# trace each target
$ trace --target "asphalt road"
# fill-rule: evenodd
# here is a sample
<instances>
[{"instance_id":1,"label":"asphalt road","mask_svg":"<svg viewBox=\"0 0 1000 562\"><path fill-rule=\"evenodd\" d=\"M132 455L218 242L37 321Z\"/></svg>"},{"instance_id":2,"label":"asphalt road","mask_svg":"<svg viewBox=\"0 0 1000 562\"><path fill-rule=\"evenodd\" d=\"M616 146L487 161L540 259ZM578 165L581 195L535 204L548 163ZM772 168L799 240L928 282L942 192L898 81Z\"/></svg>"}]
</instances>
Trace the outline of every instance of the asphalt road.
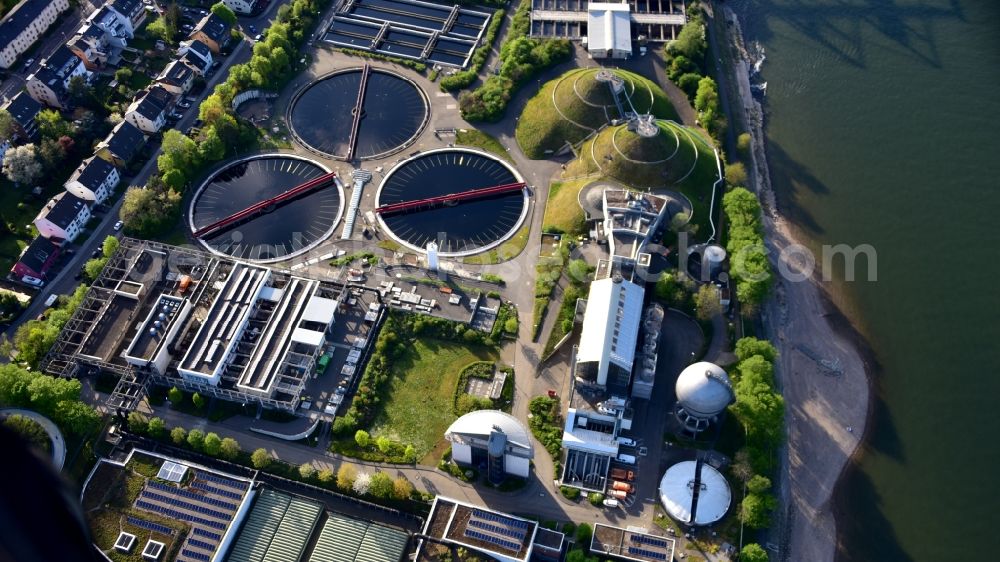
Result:
<instances>
[{"instance_id":1,"label":"asphalt road","mask_svg":"<svg viewBox=\"0 0 1000 562\"><path fill-rule=\"evenodd\" d=\"M46 309L44 302L50 294L71 294L79 283L74 277L95 250L101 247L104 239L110 235L118 236L120 233L113 230L123 198L119 197L109 210L91 230L90 236L85 240L76 241L75 254L63 262L62 268L38 293L24 313L4 331L11 338L18 328L25 322L35 318ZM229 68L234 64L246 62L250 58L253 41L247 38L235 48L207 83L202 93L196 96L196 101L173 128L186 132L197 118L197 108L201 101L211 93L216 85L227 77ZM130 186L144 186L155 169L156 161L160 151L158 146L142 169L129 182ZM252 23L260 30L278 7L285 2L279 0L273 0L266 11L254 18L240 18L240 23L245 26ZM67 21L65 25L69 25L71 31L79 25L70 25ZM53 51L59 45L58 41L51 47Z\"/></svg>"}]
</instances>

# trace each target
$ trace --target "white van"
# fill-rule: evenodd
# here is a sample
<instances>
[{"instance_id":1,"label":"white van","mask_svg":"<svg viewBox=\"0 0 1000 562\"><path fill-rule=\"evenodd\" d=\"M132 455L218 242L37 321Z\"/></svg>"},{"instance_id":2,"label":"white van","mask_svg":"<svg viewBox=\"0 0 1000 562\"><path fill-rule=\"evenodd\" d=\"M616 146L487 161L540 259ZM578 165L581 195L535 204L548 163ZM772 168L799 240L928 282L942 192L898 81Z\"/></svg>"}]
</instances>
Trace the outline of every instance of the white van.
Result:
<instances>
[{"instance_id":1,"label":"white van","mask_svg":"<svg viewBox=\"0 0 1000 562\"><path fill-rule=\"evenodd\" d=\"M44 303L46 307L50 307L56 302L58 298L58 294L54 293L50 294L48 298L46 299Z\"/></svg>"},{"instance_id":2,"label":"white van","mask_svg":"<svg viewBox=\"0 0 1000 562\"><path fill-rule=\"evenodd\" d=\"M624 436L620 436L616 438L616 439L619 444L624 446L631 447L636 447L636 442L632 439Z\"/></svg>"},{"instance_id":3,"label":"white van","mask_svg":"<svg viewBox=\"0 0 1000 562\"><path fill-rule=\"evenodd\" d=\"M636 462L636 457L632 455L624 454L619 454L617 457L618 462L625 464L634 465Z\"/></svg>"},{"instance_id":4,"label":"white van","mask_svg":"<svg viewBox=\"0 0 1000 562\"><path fill-rule=\"evenodd\" d=\"M602 504L606 507L612 508L616 508L620 505L617 499L605 499Z\"/></svg>"}]
</instances>

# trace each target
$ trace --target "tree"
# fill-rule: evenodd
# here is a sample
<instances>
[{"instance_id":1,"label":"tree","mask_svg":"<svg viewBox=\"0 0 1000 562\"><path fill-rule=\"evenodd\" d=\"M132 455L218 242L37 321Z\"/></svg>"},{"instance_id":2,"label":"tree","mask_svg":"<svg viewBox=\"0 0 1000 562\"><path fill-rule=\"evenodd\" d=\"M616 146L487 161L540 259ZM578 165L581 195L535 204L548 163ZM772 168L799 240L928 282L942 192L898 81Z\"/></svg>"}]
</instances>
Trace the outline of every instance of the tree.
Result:
<instances>
[{"instance_id":1,"label":"tree","mask_svg":"<svg viewBox=\"0 0 1000 562\"><path fill-rule=\"evenodd\" d=\"M193 429L188 432L187 439L187 444L193 449L197 451L202 451L204 446L205 433L199 429Z\"/></svg>"},{"instance_id":2,"label":"tree","mask_svg":"<svg viewBox=\"0 0 1000 562\"><path fill-rule=\"evenodd\" d=\"M700 287L698 291L695 295L695 302L696 314L699 320L707 321L722 313L719 290L713 283L706 283Z\"/></svg>"},{"instance_id":3,"label":"tree","mask_svg":"<svg viewBox=\"0 0 1000 562\"><path fill-rule=\"evenodd\" d=\"M161 438L166 432L166 425L163 419L156 416L149 420L147 431L149 435L155 438Z\"/></svg>"},{"instance_id":4,"label":"tree","mask_svg":"<svg viewBox=\"0 0 1000 562\"><path fill-rule=\"evenodd\" d=\"M131 69L127 67L122 67L117 70L114 75L114 80L120 83L127 83L131 80L133 73Z\"/></svg>"},{"instance_id":5,"label":"tree","mask_svg":"<svg viewBox=\"0 0 1000 562\"><path fill-rule=\"evenodd\" d=\"M168 169L163 173L162 178L163 183L175 190L183 190L187 182L187 178L185 177L184 173L177 169Z\"/></svg>"},{"instance_id":6,"label":"tree","mask_svg":"<svg viewBox=\"0 0 1000 562\"><path fill-rule=\"evenodd\" d=\"M33 144L26 144L18 147L9 149L6 153L3 160L2 170L4 174L9 180L17 184L32 184L40 177L43 171L42 165L38 158L35 145Z\"/></svg>"},{"instance_id":7,"label":"tree","mask_svg":"<svg viewBox=\"0 0 1000 562\"><path fill-rule=\"evenodd\" d=\"M589 280L590 274L590 267L583 259L575 259L569 262L567 269L571 280L577 283L583 283Z\"/></svg>"},{"instance_id":8,"label":"tree","mask_svg":"<svg viewBox=\"0 0 1000 562\"><path fill-rule=\"evenodd\" d=\"M331 469L326 468L321 470L317 473L317 477L320 482L325 485L329 485L330 483L334 482L336 478L335 474Z\"/></svg>"},{"instance_id":9,"label":"tree","mask_svg":"<svg viewBox=\"0 0 1000 562\"><path fill-rule=\"evenodd\" d=\"M746 448L738 450L735 456L733 462L730 468L734 476L742 482L747 483L753 476L753 470L750 461L750 456Z\"/></svg>"},{"instance_id":10,"label":"tree","mask_svg":"<svg viewBox=\"0 0 1000 562\"><path fill-rule=\"evenodd\" d=\"M4 109L0 109L0 139L10 139L14 132L16 127L13 118L8 111Z\"/></svg>"},{"instance_id":11,"label":"tree","mask_svg":"<svg viewBox=\"0 0 1000 562\"><path fill-rule=\"evenodd\" d=\"M119 247L120 243L117 237L111 236L107 236L102 243L102 252L104 256L109 258L116 252Z\"/></svg>"},{"instance_id":12,"label":"tree","mask_svg":"<svg viewBox=\"0 0 1000 562\"><path fill-rule=\"evenodd\" d=\"M174 427L170 433L171 439L174 444L179 445L185 442L187 435L186 430L182 427Z\"/></svg>"},{"instance_id":13,"label":"tree","mask_svg":"<svg viewBox=\"0 0 1000 562\"><path fill-rule=\"evenodd\" d=\"M748 176L744 164L740 162L734 162L725 166L725 179L730 186L746 186L747 184Z\"/></svg>"},{"instance_id":14,"label":"tree","mask_svg":"<svg viewBox=\"0 0 1000 562\"><path fill-rule=\"evenodd\" d=\"M686 94L689 99L693 100L697 93L698 85L701 79L701 75L696 73L684 73L676 81L678 87Z\"/></svg>"},{"instance_id":15,"label":"tree","mask_svg":"<svg viewBox=\"0 0 1000 562\"><path fill-rule=\"evenodd\" d=\"M372 496L385 499L391 497L394 492L394 483L391 477L384 472L378 471L371 475L369 486L369 492Z\"/></svg>"},{"instance_id":16,"label":"tree","mask_svg":"<svg viewBox=\"0 0 1000 562\"><path fill-rule=\"evenodd\" d=\"M771 488L771 482L769 478L761 475L754 475L747 483L747 490L753 494L762 494Z\"/></svg>"},{"instance_id":17,"label":"tree","mask_svg":"<svg viewBox=\"0 0 1000 562\"><path fill-rule=\"evenodd\" d=\"M89 405L79 401L64 400L58 403L53 419L61 426L66 429L71 433L79 435L86 435L91 433L98 428L101 421L101 415Z\"/></svg>"},{"instance_id":18,"label":"tree","mask_svg":"<svg viewBox=\"0 0 1000 562\"><path fill-rule=\"evenodd\" d=\"M200 410L204 408L205 404L205 399L196 391L192 396L192 402L196 409Z\"/></svg>"},{"instance_id":19,"label":"tree","mask_svg":"<svg viewBox=\"0 0 1000 562\"><path fill-rule=\"evenodd\" d=\"M128 427L131 432L138 434L144 434L148 431L149 423L147 418L142 413L135 411L133 411L128 414L127 421Z\"/></svg>"},{"instance_id":20,"label":"tree","mask_svg":"<svg viewBox=\"0 0 1000 562\"><path fill-rule=\"evenodd\" d=\"M355 434L355 440L358 446L363 448L367 448L371 445L371 441L369 433L363 430L358 430Z\"/></svg>"},{"instance_id":21,"label":"tree","mask_svg":"<svg viewBox=\"0 0 1000 562\"><path fill-rule=\"evenodd\" d=\"M336 476L336 484L339 489L343 491L351 490L354 482L357 477L357 469L352 465L344 463L338 469Z\"/></svg>"},{"instance_id":22,"label":"tree","mask_svg":"<svg viewBox=\"0 0 1000 562\"><path fill-rule=\"evenodd\" d=\"M586 545L590 544L593 533L593 529L589 524L584 522L577 526L575 538L577 544Z\"/></svg>"},{"instance_id":23,"label":"tree","mask_svg":"<svg viewBox=\"0 0 1000 562\"><path fill-rule=\"evenodd\" d=\"M62 116L59 112L53 109L43 109L35 116L35 122L42 138L55 140L62 136L72 135L73 131L72 127Z\"/></svg>"},{"instance_id":24,"label":"tree","mask_svg":"<svg viewBox=\"0 0 1000 562\"><path fill-rule=\"evenodd\" d=\"M222 441L219 435L213 432L209 432L204 439L204 452L211 456L218 456L221 450L221 443Z\"/></svg>"},{"instance_id":25,"label":"tree","mask_svg":"<svg viewBox=\"0 0 1000 562\"><path fill-rule=\"evenodd\" d=\"M739 560L741 562L769 562L769 557L766 551L759 545L755 543L749 543L743 547L740 553Z\"/></svg>"},{"instance_id":26,"label":"tree","mask_svg":"<svg viewBox=\"0 0 1000 562\"><path fill-rule=\"evenodd\" d=\"M310 480L316 473L316 469L311 463L307 462L299 466L298 471L300 477L304 480Z\"/></svg>"},{"instance_id":27,"label":"tree","mask_svg":"<svg viewBox=\"0 0 1000 562\"><path fill-rule=\"evenodd\" d=\"M372 477L367 473L359 473L353 481L352 490L359 495L364 495L368 493Z\"/></svg>"},{"instance_id":28,"label":"tree","mask_svg":"<svg viewBox=\"0 0 1000 562\"><path fill-rule=\"evenodd\" d=\"M270 453L266 449L258 448L251 454L251 462L253 466L259 470L264 470L269 467L273 459Z\"/></svg>"},{"instance_id":29,"label":"tree","mask_svg":"<svg viewBox=\"0 0 1000 562\"><path fill-rule=\"evenodd\" d=\"M392 441L388 438L384 436L381 436L375 439L377 449L383 454L387 454L390 450L392 446Z\"/></svg>"},{"instance_id":30,"label":"tree","mask_svg":"<svg viewBox=\"0 0 1000 562\"><path fill-rule=\"evenodd\" d=\"M71 78L67 88L69 98L75 105L83 105L92 100L93 94L93 90L86 81L83 76L78 75Z\"/></svg>"},{"instance_id":31,"label":"tree","mask_svg":"<svg viewBox=\"0 0 1000 562\"><path fill-rule=\"evenodd\" d=\"M741 155L745 158L749 156L751 151L752 143L752 138L748 131L740 134L737 138L737 148Z\"/></svg>"},{"instance_id":32,"label":"tree","mask_svg":"<svg viewBox=\"0 0 1000 562\"><path fill-rule=\"evenodd\" d=\"M237 16L230 8L223 3L219 2L211 6L211 13L214 14L224 21L230 26L234 26L237 21Z\"/></svg>"},{"instance_id":33,"label":"tree","mask_svg":"<svg viewBox=\"0 0 1000 562\"><path fill-rule=\"evenodd\" d=\"M203 135L198 149L201 159L206 162L212 162L220 160L225 156L226 148L215 127L210 126L203 130Z\"/></svg>"},{"instance_id":34,"label":"tree","mask_svg":"<svg viewBox=\"0 0 1000 562\"><path fill-rule=\"evenodd\" d=\"M230 437L222 439L220 446L220 456L225 459L230 461L235 460L241 451L239 443L234 439Z\"/></svg>"},{"instance_id":35,"label":"tree","mask_svg":"<svg viewBox=\"0 0 1000 562\"><path fill-rule=\"evenodd\" d=\"M415 463L417 459L416 455L416 451L413 445L407 445L404 452L404 463Z\"/></svg>"},{"instance_id":36,"label":"tree","mask_svg":"<svg viewBox=\"0 0 1000 562\"><path fill-rule=\"evenodd\" d=\"M774 497L768 494L748 494L741 503L740 518L748 527L759 529L766 528L770 523L770 514L776 505L776 501Z\"/></svg>"},{"instance_id":37,"label":"tree","mask_svg":"<svg viewBox=\"0 0 1000 562\"><path fill-rule=\"evenodd\" d=\"M178 406L183 402L184 396L182 391L175 386L171 388L168 392L168 399L174 407Z\"/></svg>"},{"instance_id":38,"label":"tree","mask_svg":"<svg viewBox=\"0 0 1000 562\"><path fill-rule=\"evenodd\" d=\"M404 500L410 497L413 492L414 488L411 482L403 476L398 476L393 482L393 497L400 500Z\"/></svg>"},{"instance_id":39,"label":"tree","mask_svg":"<svg viewBox=\"0 0 1000 562\"><path fill-rule=\"evenodd\" d=\"M198 148L194 140L175 129L170 129L164 134L161 145L161 153L157 160L158 168L163 173L174 168L182 173L190 173L198 164Z\"/></svg>"},{"instance_id":40,"label":"tree","mask_svg":"<svg viewBox=\"0 0 1000 562\"><path fill-rule=\"evenodd\" d=\"M42 165L44 172L50 172L54 171L60 167L66 159L67 153L64 145L57 140L48 138L43 138L39 144L36 152L38 160Z\"/></svg>"},{"instance_id":41,"label":"tree","mask_svg":"<svg viewBox=\"0 0 1000 562\"><path fill-rule=\"evenodd\" d=\"M176 22L172 26L166 17L161 16L156 19L147 25L146 30L149 35L155 38L160 39L167 43L173 43L173 38L176 34Z\"/></svg>"},{"instance_id":42,"label":"tree","mask_svg":"<svg viewBox=\"0 0 1000 562\"><path fill-rule=\"evenodd\" d=\"M96 280L104 268L107 262L107 258L100 257L102 258L93 258L88 260L84 265L84 275L89 280Z\"/></svg>"},{"instance_id":43,"label":"tree","mask_svg":"<svg viewBox=\"0 0 1000 562\"><path fill-rule=\"evenodd\" d=\"M744 337L737 341L735 347L735 354L740 361L744 361L754 356L760 356L767 361L773 364L777 357L777 351L773 345L769 341L760 339L753 337Z\"/></svg>"},{"instance_id":44,"label":"tree","mask_svg":"<svg viewBox=\"0 0 1000 562\"><path fill-rule=\"evenodd\" d=\"M684 56L693 61L700 64L703 60L707 47L705 32L705 23L699 18L690 19L687 24L683 26L676 40L671 41L666 48L673 57Z\"/></svg>"}]
</instances>

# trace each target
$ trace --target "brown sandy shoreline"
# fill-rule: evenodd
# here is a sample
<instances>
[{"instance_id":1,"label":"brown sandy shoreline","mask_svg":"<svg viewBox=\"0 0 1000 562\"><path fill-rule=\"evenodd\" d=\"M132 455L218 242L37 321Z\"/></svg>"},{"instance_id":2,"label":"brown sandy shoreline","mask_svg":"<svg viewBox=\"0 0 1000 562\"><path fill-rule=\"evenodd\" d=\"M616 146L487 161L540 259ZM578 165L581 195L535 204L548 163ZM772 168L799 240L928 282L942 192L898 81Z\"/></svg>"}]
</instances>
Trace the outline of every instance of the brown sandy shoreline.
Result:
<instances>
[{"instance_id":1,"label":"brown sandy shoreline","mask_svg":"<svg viewBox=\"0 0 1000 562\"><path fill-rule=\"evenodd\" d=\"M782 450L776 486L780 506L770 538L781 554L774 559L798 562L832 562L842 557L837 519L849 515L840 487L848 470L856 464L872 420L873 376L879 366L870 345L828 294L829 288L815 277L807 282L793 282L781 278L777 269L773 295L762 312L766 333L780 353L775 370L786 404L786 443ZM762 206L765 243L771 252L772 261L785 260L780 250L800 243L788 221L779 213L770 181L764 131L763 109L750 93L748 60L736 61L730 73L739 88L741 108L732 103L731 111L743 111L752 137L751 177ZM724 8L725 19L731 22L737 49L746 54L738 19L728 7Z\"/></svg>"}]
</instances>

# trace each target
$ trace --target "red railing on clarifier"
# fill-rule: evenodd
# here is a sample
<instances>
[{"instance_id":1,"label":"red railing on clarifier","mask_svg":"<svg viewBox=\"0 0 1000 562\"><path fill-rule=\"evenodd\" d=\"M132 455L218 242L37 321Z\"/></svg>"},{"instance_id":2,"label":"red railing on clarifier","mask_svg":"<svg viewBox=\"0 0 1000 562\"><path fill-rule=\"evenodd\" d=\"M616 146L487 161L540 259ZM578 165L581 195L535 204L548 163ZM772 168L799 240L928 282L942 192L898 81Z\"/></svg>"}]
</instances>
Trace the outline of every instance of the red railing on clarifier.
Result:
<instances>
[{"instance_id":1,"label":"red railing on clarifier","mask_svg":"<svg viewBox=\"0 0 1000 562\"><path fill-rule=\"evenodd\" d=\"M524 189L526 184L522 182L476 189L451 194L379 206L374 212L384 215L421 208L430 208L449 203L470 200Z\"/></svg>"}]
</instances>

